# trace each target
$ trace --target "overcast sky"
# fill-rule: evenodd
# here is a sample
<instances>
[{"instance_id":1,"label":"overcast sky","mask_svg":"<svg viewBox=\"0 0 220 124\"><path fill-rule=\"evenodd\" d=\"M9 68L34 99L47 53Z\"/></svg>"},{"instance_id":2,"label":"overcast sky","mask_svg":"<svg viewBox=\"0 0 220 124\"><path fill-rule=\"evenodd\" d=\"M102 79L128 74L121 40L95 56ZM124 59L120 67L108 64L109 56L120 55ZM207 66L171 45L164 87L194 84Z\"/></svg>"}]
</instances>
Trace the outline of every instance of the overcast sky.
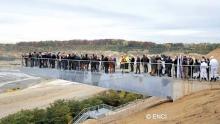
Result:
<instances>
[{"instance_id":1,"label":"overcast sky","mask_svg":"<svg viewBox=\"0 0 220 124\"><path fill-rule=\"evenodd\" d=\"M199 43L197 42L211 42L220 43L220 0L0 0L0 43L13 43L21 41L57 40L84 39L103 39L107 38L132 40L151 41L159 43L170 42Z\"/></svg>"}]
</instances>

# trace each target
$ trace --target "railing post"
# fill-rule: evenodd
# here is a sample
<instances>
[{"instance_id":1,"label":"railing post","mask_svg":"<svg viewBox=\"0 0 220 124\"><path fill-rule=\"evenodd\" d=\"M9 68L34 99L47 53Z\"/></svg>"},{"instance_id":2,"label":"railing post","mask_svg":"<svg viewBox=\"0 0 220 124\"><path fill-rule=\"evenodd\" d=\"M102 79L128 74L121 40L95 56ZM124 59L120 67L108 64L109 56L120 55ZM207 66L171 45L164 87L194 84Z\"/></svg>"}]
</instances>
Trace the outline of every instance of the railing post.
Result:
<instances>
[{"instance_id":1,"label":"railing post","mask_svg":"<svg viewBox=\"0 0 220 124\"><path fill-rule=\"evenodd\" d=\"M202 78L201 77L201 67L200 65L199 77L200 77L200 82Z\"/></svg>"},{"instance_id":2,"label":"railing post","mask_svg":"<svg viewBox=\"0 0 220 124\"><path fill-rule=\"evenodd\" d=\"M81 66L80 68L81 64L80 66L80 60L78 60L78 70L80 70Z\"/></svg>"},{"instance_id":3,"label":"railing post","mask_svg":"<svg viewBox=\"0 0 220 124\"><path fill-rule=\"evenodd\" d=\"M22 58L21 64L23 68L23 55L22 57L21 60Z\"/></svg>"},{"instance_id":4,"label":"railing post","mask_svg":"<svg viewBox=\"0 0 220 124\"><path fill-rule=\"evenodd\" d=\"M47 62L47 64L46 68L50 68L50 59L48 57Z\"/></svg>"},{"instance_id":5,"label":"railing post","mask_svg":"<svg viewBox=\"0 0 220 124\"><path fill-rule=\"evenodd\" d=\"M209 64L208 69L208 76L207 74L208 78L208 81L211 82L211 75L210 77L211 73L210 75L211 66Z\"/></svg>"},{"instance_id":6,"label":"railing post","mask_svg":"<svg viewBox=\"0 0 220 124\"><path fill-rule=\"evenodd\" d=\"M79 59L79 70L81 70L81 64Z\"/></svg>"},{"instance_id":7,"label":"railing post","mask_svg":"<svg viewBox=\"0 0 220 124\"><path fill-rule=\"evenodd\" d=\"M56 69L57 68L56 59L52 60L54 61L54 68Z\"/></svg>"},{"instance_id":8,"label":"railing post","mask_svg":"<svg viewBox=\"0 0 220 124\"><path fill-rule=\"evenodd\" d=\"M172 69L171 70L173 71L171 71L173 79L175 77L175 73L174 75L175 71L175 64L172 64Z\"/></svg>"},{"instance_id":9,"label":"railing post","mask_svg":"<svg viewBox=\"0 0 220 124\"><path fill-rule=\"evenodd\" d=\"M67 69L70 70L70 66L69 59L68 60L68 64L67 67L68 65Z\"/></svg>"},{"instance_id":10,"label":"railing post","mask_svg":"<svg viewBox=\"0 0 220 124\"><path fill-rule=\"evenodd\" d=\"M193 70L192 66L194 65L191 65L191 80L193 79L193 75L192 72L193 74Z\"/></svg>"}]
</instances>

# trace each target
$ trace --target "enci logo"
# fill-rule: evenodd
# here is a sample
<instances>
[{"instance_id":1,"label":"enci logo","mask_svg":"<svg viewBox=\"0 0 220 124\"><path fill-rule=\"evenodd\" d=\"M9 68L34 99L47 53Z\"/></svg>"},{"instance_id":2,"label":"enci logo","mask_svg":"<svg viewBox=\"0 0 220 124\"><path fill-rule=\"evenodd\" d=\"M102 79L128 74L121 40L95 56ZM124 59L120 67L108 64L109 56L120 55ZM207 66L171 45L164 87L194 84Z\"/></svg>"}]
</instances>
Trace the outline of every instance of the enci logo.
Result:
<instances>
[{"instance_id":1,"label":"enci logo","mask_svg":"<svg viewBox=\"0 0 220 124\"><path fill-rule=\"evenodd\" d=\"M148 119L158 120L162 120L167 118L167 115L165 114L147 114L145 118Z\"/></svg>"}]
</instances>

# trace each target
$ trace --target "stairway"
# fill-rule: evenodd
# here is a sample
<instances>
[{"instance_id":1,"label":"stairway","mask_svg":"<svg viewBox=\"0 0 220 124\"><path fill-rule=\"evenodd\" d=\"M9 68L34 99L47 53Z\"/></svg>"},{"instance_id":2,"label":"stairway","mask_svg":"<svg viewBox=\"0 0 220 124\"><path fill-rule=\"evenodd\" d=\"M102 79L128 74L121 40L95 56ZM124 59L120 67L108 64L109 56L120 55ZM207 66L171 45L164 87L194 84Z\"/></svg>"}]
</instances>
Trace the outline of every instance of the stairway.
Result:
<instances>
[{"instance_id":1,"label":"stairway","mask_svg":"<svg viewBox=\"0 0 220 124\"><path fill-rule=\"evenodd\" d=\"M77 124L81 123L86 120L90 117L88 113L85 113L77 119L73 124Z\"/></svg>"},{"instance_id":2,"label":"stairway","mask_svg":"<svg viewBox=\"0 0 220 124\"><path fill-rule=\"evenodd\" d=\"M102 117L103 117L107 114L106 113L112 112L114 109L114 107L108 105L102 104L100 105L99 105L83 109L73 120L74 121L73 124L78 124L83 122L89 118L92 118L96 119Z\"/></svg>"}]
</instances>

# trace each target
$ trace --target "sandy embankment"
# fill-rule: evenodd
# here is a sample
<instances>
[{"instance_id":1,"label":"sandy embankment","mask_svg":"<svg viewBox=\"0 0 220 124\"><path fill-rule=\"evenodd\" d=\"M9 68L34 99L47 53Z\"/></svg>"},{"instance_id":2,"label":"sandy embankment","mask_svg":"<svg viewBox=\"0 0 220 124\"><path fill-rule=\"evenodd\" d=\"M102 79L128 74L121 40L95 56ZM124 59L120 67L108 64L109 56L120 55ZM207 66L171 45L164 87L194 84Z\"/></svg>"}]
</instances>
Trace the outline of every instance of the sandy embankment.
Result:
<instances>
[{"instance_id":1,"label":"sandy embankment","mask_svg":"<svg viewBox=\"0 0 220 124\"><path fill-rule=\"evenodd\" d=\"M39 108L43 108L48 106L48 105L56 100L61 99L83 99L101 92L105 91L106 89L98 87L72 82L61 80L57 80L48 82L41 83L23 90L12 92L4 93L0 94L0 118L12 113L14 113L22 109L30 109L38 107Z\"/></svg>"},{"instance_id":2,"label":"sandy embankment","mask_svg":"<svg viewBox=\"0 0 220 124\"><path fill-rule=\"evenodd\" d=\"M219 124L220 122L220 89L217 89L213 90L207 90L201 91L185 97L176 101L172 103L165 103L161 105L148 109L138 113L135 113L131 115L116 121L115 121L111 123L118 124L199 124ZM152 119L153 114L160 116L156 119ZM146 115L148 115L148 119L147 120ZM161 116L163 114L166 116Z\"/></svg>"}]
</instances>

